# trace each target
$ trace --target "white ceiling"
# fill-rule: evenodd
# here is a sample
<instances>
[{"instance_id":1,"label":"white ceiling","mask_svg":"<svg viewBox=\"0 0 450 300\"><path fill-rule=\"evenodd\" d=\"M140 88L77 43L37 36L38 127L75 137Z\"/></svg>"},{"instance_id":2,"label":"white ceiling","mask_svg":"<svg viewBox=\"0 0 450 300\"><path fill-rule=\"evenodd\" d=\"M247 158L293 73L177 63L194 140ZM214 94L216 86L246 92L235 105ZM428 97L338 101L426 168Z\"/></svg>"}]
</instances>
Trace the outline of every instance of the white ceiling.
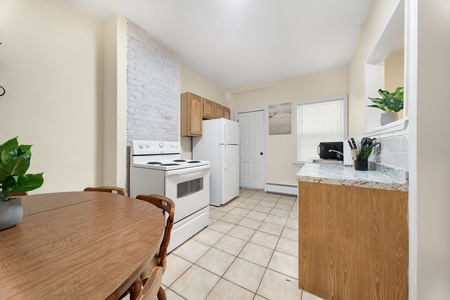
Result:
<instances>
[{"instance_id":1,"label":"white ceiling","mask_svg":"<svg viewBox=\"0 0 450 300\"><path fill-rule=\"evenodd\" d=\"M66 0L98 18L106 19L116 11L138 25L170 47L179 55L183 65L225 90L282 80L341 66L347 65L353 52L361 26L365 19L372 0L126 0Z\"/></svg>"}]
</instances>

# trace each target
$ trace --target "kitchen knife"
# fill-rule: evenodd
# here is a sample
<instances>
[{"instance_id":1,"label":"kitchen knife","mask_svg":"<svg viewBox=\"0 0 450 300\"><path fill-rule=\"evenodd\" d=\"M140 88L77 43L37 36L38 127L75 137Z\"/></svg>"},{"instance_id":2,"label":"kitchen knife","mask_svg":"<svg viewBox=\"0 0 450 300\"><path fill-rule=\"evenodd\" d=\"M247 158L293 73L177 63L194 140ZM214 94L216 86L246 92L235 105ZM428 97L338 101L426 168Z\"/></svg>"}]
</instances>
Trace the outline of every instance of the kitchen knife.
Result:
<instances>
[{"instance_id":1,"label":"kitchen knife","mask_svg":"<svg viewBox=\"0 0 450 300\"><path fill-rule=\"evenodd\" d=\"M354 150L354 148L351 142L349 141L351 140L347 140L347 141L349 145L351 150Z\"/></svg>"}]
</instances>

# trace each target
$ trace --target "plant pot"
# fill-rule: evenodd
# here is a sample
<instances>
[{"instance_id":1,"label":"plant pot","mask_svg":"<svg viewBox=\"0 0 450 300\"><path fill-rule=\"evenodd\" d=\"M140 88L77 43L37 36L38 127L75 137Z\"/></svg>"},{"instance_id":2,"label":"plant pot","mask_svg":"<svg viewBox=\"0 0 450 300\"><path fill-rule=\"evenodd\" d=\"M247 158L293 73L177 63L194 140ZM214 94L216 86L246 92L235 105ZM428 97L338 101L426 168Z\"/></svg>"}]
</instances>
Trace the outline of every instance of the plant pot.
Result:
<instances>
[{"instance_id":1,"label":"plant pot","mask_svg":"<svg viewBox=\"0 0 450 300\"><path fill-rule=\"evenodd\" d=\"M381 114L380 122L382 126L387 124L398 120L398 112L385 112Z\"/></svg>"},{"instance_id":2,"label":"plant pot","mask_svg":"<svg viewBox=\"0 0 450 300\"><path fill-rule=\"evenodd\" d=\"M0 202L0 231L16 226L21 220L23 216L23 209L20 197L16 197L4 202Z\"/></svg>"},{"instance_id":3,"label":"plant pot","mask_svg":"<svg viewBox=\"0 0 450 300\"><path fill-rule=\"evenodd\" d=\"M368 169L368 161L363 161L355 160L354 163L354 169L360 171L367 171Z\"/></svg>"}]
</instances>

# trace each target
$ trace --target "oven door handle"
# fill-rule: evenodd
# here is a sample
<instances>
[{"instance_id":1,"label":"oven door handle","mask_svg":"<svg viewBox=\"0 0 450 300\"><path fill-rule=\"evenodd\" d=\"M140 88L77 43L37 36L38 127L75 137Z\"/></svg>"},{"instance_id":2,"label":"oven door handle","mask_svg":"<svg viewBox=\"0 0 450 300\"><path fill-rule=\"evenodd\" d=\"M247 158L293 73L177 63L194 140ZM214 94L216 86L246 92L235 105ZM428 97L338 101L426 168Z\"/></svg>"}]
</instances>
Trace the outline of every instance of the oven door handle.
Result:
<instances>
[{"instance_id":1,"label":"oven door handle","mask_svg":"<svg viewBox=\"0 0 450 300\"><path fill-rule=\"evenodd\" d=\"M187 168L183 170L180 170L166 171L166 177L173 176L183 175L187 174L191 174L197 173L202 171L207 170L211 167L207 166L198 166L200 167Z\"/></svg>"}]
</instances>

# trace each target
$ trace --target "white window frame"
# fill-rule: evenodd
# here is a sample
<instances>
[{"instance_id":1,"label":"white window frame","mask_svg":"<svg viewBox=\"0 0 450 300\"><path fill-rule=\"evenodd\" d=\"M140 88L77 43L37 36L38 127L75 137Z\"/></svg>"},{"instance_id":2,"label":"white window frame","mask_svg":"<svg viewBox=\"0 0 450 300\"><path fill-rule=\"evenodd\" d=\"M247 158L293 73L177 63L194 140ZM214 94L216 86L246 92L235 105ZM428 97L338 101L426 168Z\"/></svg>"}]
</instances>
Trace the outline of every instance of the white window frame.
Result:
<instances>
[{"instance_id":1,"label":"white window frame","mask_svg":"<svg viewBox=\"0 0 450 300\"><path fill-rule=\"evenodd\" d=\"M348 135L348 95L341 95L337 96L325 98L311 100L295 102L294 105L295 125L294 123L295 145L295 156L294 161L295 159L294 165L301 165L307 162L305 161L300 161L297 156L298 156L298 134L297 130L298 118L297 109L299 105L315 104L320 103L327 102L343 100L343 108L344 114L343 118L344 122L344 139L347 139Z\"/></svg>"}]
</instances>

